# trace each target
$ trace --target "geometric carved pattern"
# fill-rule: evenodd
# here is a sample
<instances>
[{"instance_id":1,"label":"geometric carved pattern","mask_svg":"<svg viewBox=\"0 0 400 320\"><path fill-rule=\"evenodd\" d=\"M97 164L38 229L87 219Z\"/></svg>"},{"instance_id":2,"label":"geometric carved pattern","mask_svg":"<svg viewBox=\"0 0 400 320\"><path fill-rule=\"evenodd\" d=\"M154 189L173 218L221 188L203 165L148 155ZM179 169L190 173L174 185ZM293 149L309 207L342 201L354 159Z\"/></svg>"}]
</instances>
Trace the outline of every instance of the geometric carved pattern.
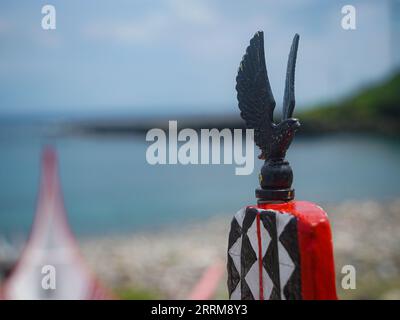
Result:
<instances>
[{"instance_id":1,"label":"geometric carved pattern","mask_svg":"<svg viewBox=\"0 0 400 320\"><path fill-rule=\"evenodd\" d=\"M297 218L289 213L272 210L266 210L253 207L247 207L237 212L232 220L228 246L228 286L230 299L253 300L259 300L262 291L265 300L297 299L302 299L301 293L300 260L299 247L297 233ZM261 267L262 276L259 275Z\"/></svg>"}]
</instances>

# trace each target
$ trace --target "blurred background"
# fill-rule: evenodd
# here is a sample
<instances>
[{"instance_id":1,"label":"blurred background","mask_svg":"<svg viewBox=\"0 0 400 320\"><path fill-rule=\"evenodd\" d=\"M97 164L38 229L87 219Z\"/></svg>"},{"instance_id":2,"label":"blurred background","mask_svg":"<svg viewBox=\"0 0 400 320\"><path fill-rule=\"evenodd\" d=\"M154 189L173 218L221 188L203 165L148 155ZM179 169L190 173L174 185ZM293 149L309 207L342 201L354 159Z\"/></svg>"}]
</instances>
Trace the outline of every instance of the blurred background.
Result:
<instances>
[{"instance_id":1,"label":"blurred background","mask_svg":"<svg viewBox=\"0 0 400 320\"><path fill-rule=\"evenodd\" d=\"M287 59L293 34L300 33L300 41L296 75L296 115L303 124L287 156L293 168L297 199L317 202L326 208L332 222L339 292L342 298L400 298L400 191L400 90L400 1L260 1L256 0L236 2L199 0L139 1L50 1L56 9L56 30L43 30L41 25L43 1L15 2L2 0L0 8L0 266L3 279L18 258L31 228L37 199L41 148L47 144L55 145L60 161L60 175L68 218L86 259L105 284L122 298L184 298L207 267L218 260L224 261L230 218L241 207L255 203L254 190L258 184L259 162L251 176L235 176L235 165L149 165L146 161L146 131L153 127L167 128L169 120L178 120L178 127L211 128L243 128L236 102L235 79L238 66L250 39L257 30L264 30L267 67L278 110L282 102ZM357 272L357 290L340 290L341 268L347 264L355 265ZM349 4L356 8L356 30L342 29L342 7ZM225 283L222 278L216 297L227 298Z\"/></svg>"}]
</instances>

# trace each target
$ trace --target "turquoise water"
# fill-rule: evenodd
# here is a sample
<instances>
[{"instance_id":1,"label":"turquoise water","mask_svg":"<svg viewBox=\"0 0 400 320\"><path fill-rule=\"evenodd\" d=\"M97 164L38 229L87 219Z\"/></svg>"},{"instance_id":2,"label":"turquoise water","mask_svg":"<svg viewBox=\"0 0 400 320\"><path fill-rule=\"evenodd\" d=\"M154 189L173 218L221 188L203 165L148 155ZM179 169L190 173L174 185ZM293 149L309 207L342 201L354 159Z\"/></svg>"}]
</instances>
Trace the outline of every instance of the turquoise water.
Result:
<instances>
[{"instance_id":1,"label":"turquoise water","mask_svg":"<svg viewBox=\"0 0 400 320\"><path fill-rule=\"evenodd\" d=\"M234 213L242 206L254 203L254 190L258 183L259 162L251 176L235 176L235 165L176 165L152 166L146 163L145 152L148 144L143 136L96 136L67 136L49 139L43 132L47 128L9 127L2 126L0 132L0 234L8 236L26 235L32 222L38 189L40 152L43 145L50 142L56 146L60 161L60 172L66 208L74 232L80 235L100 235L134 231L201 220L212 215ZM288 154L288 158L294 170L294 184L298 199L308 200L320 203L340 201L348 199L388 199L399 195L400 165L400 143L384 139L349 136L330 136L318 138L296 138Z\"/></svg>"}]
</instances>

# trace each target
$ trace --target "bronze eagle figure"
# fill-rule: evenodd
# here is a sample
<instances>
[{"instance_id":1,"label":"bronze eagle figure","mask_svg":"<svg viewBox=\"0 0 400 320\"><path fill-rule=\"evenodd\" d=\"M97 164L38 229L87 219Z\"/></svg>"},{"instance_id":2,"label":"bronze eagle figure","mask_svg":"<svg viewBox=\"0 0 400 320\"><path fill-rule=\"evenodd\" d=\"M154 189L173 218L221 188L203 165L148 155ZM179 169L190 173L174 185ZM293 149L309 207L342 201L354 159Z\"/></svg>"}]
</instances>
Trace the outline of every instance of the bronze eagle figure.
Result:
<instances>
[{"instance_id":1,"label":"bronze eagle figure","mask_svg":"<svg viewBox=\"0 0 400 320\"><path fill-rule=\"evenodd\" d=\"M292 44L288 60L284 95L283 102L283 113L282 120L279 124L275 124L273 118L274 109L276 104L272 92L268 77L265 60L264 47L264 37L262 31L258 31L251 40L246 52L241 61L236 79L236 86L238 103L241 113L241 117L245 120L247 128L254 129L254 140L256 144L261 150L260 159L275 161L281 161L285 158L286 152L300 124L297 119L292 118L295 105L295 92L294 87L296 62L299 39L299 35L295 34Z\"/></svg>"}]
</instances>

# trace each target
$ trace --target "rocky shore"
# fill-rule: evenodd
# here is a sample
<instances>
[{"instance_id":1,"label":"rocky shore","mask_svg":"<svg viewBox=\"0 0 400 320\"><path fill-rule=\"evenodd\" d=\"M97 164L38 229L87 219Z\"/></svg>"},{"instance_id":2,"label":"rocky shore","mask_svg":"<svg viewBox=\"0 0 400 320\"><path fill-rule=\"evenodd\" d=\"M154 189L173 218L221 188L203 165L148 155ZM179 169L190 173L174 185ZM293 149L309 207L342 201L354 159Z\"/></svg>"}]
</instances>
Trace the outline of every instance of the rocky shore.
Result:
<instances>
[{"instance_id":1,"label":"rocky shore","mask_svg":"<svg viewBox=\"0 0 400 320\"><path fill-rule=\"evenodd\" d=\"M140 233L127 236L99 239L92 239L81 241L81 245L84 256L89 264L103 281L107 285L123 298L164 298L175 299L186 298L189 293L206 268L217 261L226 262L227 238L231 215L222 215L209 220L186 226L182 229L167 229L154 233ZM338 293L340 298L351 299L400 299L400 199L384 202L370 201L359 202L350 201L335 205L323 205L329 215L333 230ZM356 290L341 289L342 269L343 265L353 265L356 270ZM226 298L226 279L222 278L215 298Z\"/></svg>"},{"instance_id":2,"label":"rocky shore","mask_svg":"<svg viewBox=\"0 0 400 320\"><path fill-rule=\"evenodd\" d=\"M226 265L226 255L227 239L232 215L219 215L213 218L177 228L168 228L152 232L142 232L129 235L99 238L78 239L84 259L105 285L113 291L117 297L124 299L185 299L208 267L218 262L222 265ZM341 299L400 299L400 198L385 202L369 201L350 201L339 204L322 204L328 213L332 225L338 293ZM0 241L0 283L15 262L22 248L22 242L16 248ZM343 290L341 284L343 277L342 268L347 265L355 266L356 274L356 290ZM220 280L215 298L220 299L227 299L226 272Z\"/></svg>"}]
</instances>

